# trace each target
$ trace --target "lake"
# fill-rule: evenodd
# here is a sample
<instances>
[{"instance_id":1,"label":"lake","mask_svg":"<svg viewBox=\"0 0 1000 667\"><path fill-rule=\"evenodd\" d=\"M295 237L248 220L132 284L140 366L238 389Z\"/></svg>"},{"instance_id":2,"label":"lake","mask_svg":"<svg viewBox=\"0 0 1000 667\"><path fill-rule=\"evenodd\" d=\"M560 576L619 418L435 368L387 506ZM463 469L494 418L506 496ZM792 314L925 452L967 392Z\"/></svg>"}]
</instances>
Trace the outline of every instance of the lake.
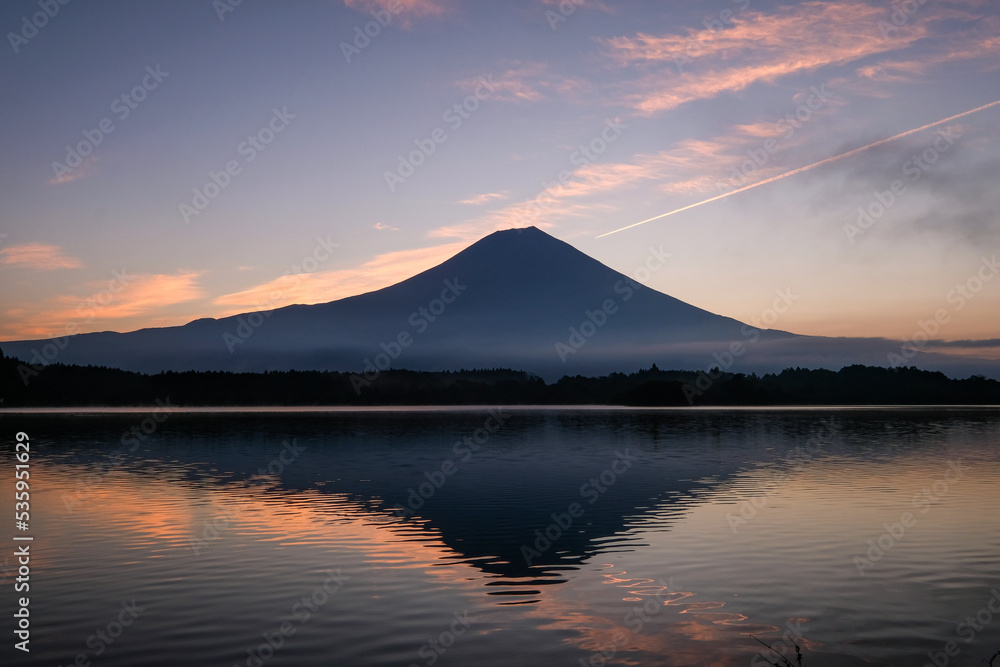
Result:
<instances>
[{"instance_id":1,"label":"lake","mask_svg":"<svg viewBox=\"0 0 1000 667\"><path fill-rule=\"evenodd\" d=\"M0 412L6 452L0 503L9 545L0 553L4 665L219 666L305 665L665 665L762 666L779 659L757 640L795 660L794 641L809 667L867 665L981 665L1000 648L1000 409L938 408L668 410L484 407L459 409L154 411L142 410ZM30 527L20 534L13 523L14 437L19 431L30 436ZM14 649L16 598L30 596L30 655ZM14 594L15 547L30 543L30 593Z\"/></svg>"}]
</instances>

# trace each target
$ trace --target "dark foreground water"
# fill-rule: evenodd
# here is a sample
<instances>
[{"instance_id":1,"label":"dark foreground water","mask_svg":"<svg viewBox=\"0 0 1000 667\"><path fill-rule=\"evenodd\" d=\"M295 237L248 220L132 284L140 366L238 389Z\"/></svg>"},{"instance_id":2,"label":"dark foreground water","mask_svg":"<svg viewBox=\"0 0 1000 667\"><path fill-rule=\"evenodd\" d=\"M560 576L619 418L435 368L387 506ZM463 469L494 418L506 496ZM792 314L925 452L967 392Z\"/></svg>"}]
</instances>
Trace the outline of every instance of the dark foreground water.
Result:
<instances>
[{"instance_id":1,"label":"dark foreground water","mask_svg":"<svg viewBox=\"0 0 1000 667\"><path fill-rule=\"evenodd\" d=\"M809 667L865 665L983 665L1000 645L1000 410L957 409L657 411L556 409L186 413L32 414L0 413L4 450L0 486L3 665L195 666L434 665L765 665L752 635L782 651L797 641ZM14 437L21 430L30 436L30 525L22 532L14 526ZM14 649L17 597L30 597L30 655ZM30 543L30 593L15 593L16 547Z\"/></svg>"}]
</instances>

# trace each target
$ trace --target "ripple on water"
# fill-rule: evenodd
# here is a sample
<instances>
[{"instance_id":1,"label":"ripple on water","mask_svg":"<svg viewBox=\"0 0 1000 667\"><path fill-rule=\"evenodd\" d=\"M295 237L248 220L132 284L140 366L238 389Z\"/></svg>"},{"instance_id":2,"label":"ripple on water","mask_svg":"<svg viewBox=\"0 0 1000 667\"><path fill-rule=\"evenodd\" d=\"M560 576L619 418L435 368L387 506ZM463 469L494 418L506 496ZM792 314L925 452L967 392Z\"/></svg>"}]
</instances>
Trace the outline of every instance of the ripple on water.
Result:
<instances>
[{"instance_id":1,"label":"ripple on water","mask_svg":"<svg viewBox=\"0 0 1000 667\"><path fill-rule=\"evenodd\" d=\"M223 422L168 421L135 457L107 469L107 453L134 417L81 422L54 436L38 459L37 538L33 571L44 584L32 600L41 630L32 660L68 665L96 629L113 622L124 601L147 608L101 659L102 665L240 664L285 622L295 629L271 664L427 664L418 651L446 634L463 611L476 620L441 660L457 664L576 664L613 645L621 663L746 665L756 652L750 633L777 642L790 623L801 628L809 666L913 664L954 637L956 621L986 605L1000 568L1000 520L993 511L1000 474L1000 420L995 413L836 412L841 429L806 461L790 456L828 414L808 411L755 413L567 413L528 414L497 435L408 518L395 509L451 454L451 444L482 422L482 416L247 416ZM575 501L585 513L530 565L520 551ZM640 459L591 504L581 499L580 485L601 474L624 446ZM256 474L294 434L308 455L276 476ZM985 658L998 635L985 632L963 648L963 659ZM914 520L901 536L883 535L908 511ZM857 563L881 537L884 548L860 572ZM294 609L305 597L315 608L306 621ZM340 588L323 589L331 571L345 581ZM79 498L71 513L64 503L66 496Z\"/></svg>"}]
</instances>

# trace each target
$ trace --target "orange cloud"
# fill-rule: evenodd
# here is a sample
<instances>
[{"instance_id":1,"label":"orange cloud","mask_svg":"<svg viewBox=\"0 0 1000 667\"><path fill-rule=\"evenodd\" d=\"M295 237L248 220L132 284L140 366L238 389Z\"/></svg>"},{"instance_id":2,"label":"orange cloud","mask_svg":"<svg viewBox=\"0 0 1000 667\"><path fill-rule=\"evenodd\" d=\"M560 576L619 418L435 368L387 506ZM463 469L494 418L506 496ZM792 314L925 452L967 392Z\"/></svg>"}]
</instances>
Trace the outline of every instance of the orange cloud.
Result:
<instances>
[{"instance_id":1,"label":"orange cloud","mask_svg":"<svg viewBox=\"0 0 1000 667\"><path fill-rule=\"evenodd\" d=\"M650 115L675 108L689 101L711 98L726 92L737 92L759 82L771 83L783 77L906 47L930 34L925 22L914 20L903 29L896 30L885 37L879 27L879 21L885 21L889 15L886 9L859 2L834 3L807 2L780 8L773 14L746 12L732 17L731 27L721 30L689 30L687 34L657 36L640 33L634 37L613 38L605 41L611 59L621 66L639 66L648 72L631 83L626 102L641 114Z\"/></svg>"},{"instance_id":2,"label":"orange cloud","mask_svg":"<svg viewBox=\"0 0 1000 667\"><path fill-rule=\"evenodd\" d=\"M29 268L36 270L50 270L74 268L78 268L83 265L78 259L65 255L59 246L41 243L31 243L12 246L0 250L0 264L7 264Z\"/></svg>"},{"instance_id":3,"label":"orange cloud","mask_svg":"<svg viewBox=\"0 0 1000 667\"><path fill-rule=\"evenodd\" d=\"M92 316L102 320L125 318L150 313L164 307L195 300L202 297L204 293L198 283L202 272L185 272L177 274L131 274L121 271L121 280L116 279L101 284L91 283L90 288L94 290L89 296L82 298L74 296L61 296L56 300L66 308L48 312L50 318L65 321L86 319Z\"/></svg>"},{"instance_id":4,"label":"orange cloud","mask_svg":"<svg viewBox=\"0 0 1000 667\"><path fill-rule=\"evenodd\" d=\"M222 317L252 310L268 310L294 304L308 304L323 303L380 289L404 280L441 263L466 247L467 243L460 242L424 248L391 252L380 255L356 268L286 275L242 291L221 296L212 302L220 306L229 306L230 310L217 316Z\"/></svg>"},{"instance_id":5,"label":"orange cloud","mask_svg":"<svg viewBox=\"0 0 1000 667\"><path fill-rule=\"evenodd\" d=\"M202 298L204 294L198 283L201 272L185 272L177 274L131 274L123 270L107 281L85 283L84 287L91 292L85 296L75 295L61 295L44 302L34 302L7 310L7 322L0 329L0 336L10 339L60 336L73 333L101 330L110 321L154 314L166 307Z\"/></svg>"}]
</instances>

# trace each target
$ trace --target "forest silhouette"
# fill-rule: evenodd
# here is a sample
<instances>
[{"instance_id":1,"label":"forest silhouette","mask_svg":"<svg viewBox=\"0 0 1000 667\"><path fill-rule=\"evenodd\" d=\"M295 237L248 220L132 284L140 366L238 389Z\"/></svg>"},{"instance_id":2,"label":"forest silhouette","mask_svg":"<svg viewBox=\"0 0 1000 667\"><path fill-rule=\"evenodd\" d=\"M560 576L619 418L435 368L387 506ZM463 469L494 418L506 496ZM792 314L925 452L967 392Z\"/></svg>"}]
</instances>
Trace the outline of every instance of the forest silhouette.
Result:
<instances>
[{"instance_id":1,"label":"forest silhouette","mask_svg":"<svg viewBox=\"0 0 1000 667\"><path fill-rule=\"evenodd\" d=\"M187 371L146 374L105 367L56 364L32 367L16 358L3 356L0 362L0 404L6 407L83 406L144 406L168 399L174 406L255 406L506 405L610 405L645 406L914 405L1000 405L1000 382L980 376L958 379L913 367L893 368L853 365L838 370L790 368L778 373L760 375L724 372L717 368L704 371L646 369L628 373L612 373L601 377L565 376L550 384L532 373L502 368L449 371L417 371L390 369L366 378L352 373L329 371L277 371L253 373Z\"/></svg>"}]
</instances>

